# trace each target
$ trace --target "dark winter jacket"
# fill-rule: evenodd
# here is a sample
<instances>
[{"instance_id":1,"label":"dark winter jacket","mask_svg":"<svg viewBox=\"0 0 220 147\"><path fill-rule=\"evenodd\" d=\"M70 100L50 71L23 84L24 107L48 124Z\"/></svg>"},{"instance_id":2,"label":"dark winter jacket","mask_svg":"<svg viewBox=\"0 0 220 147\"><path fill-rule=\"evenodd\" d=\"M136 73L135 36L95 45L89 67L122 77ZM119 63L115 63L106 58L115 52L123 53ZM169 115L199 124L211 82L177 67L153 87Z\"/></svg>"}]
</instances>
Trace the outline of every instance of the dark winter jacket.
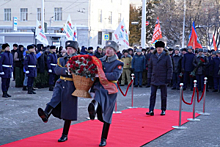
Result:
<instances>
[{"instance_id":1,"label":"dark winter jacket","mask_svg":"<svg viewBox=\"0 0 220 147\"><path fill-rule=\"evenodd\" d=\"M205 74L205 68L208 63L208 58L207 57L203 55L201 56L198 55L194 57L193 64L193 65L195 69L198 65L198 70L197 68L196 74L203 75L201 74ZM204 63L201 63L201 60L204 60ZM202 64L199 64L200 63Z\"/></svg>"},{"instance_id":2,"label":"dark winter jacket","mask_svg":"<svg viewBox=\"0 0 220 147\"><path fill-rule=\"evenodd\" d=\"M181 63L182 57L179 53L178 55L174 54L173 54L172 58L173 68L173 72L176 73L180 73L181 71Z\"/></svg>"},{"instance_id":3,"label":"dark winter jacket","mask_svg":"<svg viewBox=\"0 0 220 147\"><path fill-rule=\"evenodd\" d=\"M140 54L142 55L138 55L136 53L133 57L132 62L132 68L134 71L135 72L143 72L143 71L146 67L146 60L144 56L145 55Z\"/></svg>"},{"instance_id":4,"label":"dark winter jacket","mask_svg":"<svg viewBox=\"0 0 220 147\"><path fill-rule=\"evenodd\" d=\"M148 68L151 55L152 55L152 53L148 53L146 56L146 67Z\"/></svg>"},{"instance_id":5,"label":"dark winter jacket","mask_svg":"<svg viewBox=\"0 0 220 147\"><path fill-rule=\"evenodd\" d=\"M214 78L219 77L220 77L220 75L218 75L218 73L220 69L219 65L220 67L220 57L216 57L214 58L213 59L213 77L216 77Z\"/></svg>"},{"instance_id":6,"label":"dark winter jacket","mask_svg":"<svg viewBox=\"0 0 220 147\"><path fill-rule=\"evenodd\" d=\"M94 54L94 56L97 56L95 57L100 58L104 56L103 54L98 52L98 50L96 50Z\"/></svg>"},{"instance_id":7,"label":"dark winter jacket","mask_svg":"<svg viewBox=\"0 0 220 147\"><path fill-rule=\"evenodd\" d=\"M193 61L195 54L191 53L186 53L183 58L182 61L182 69L185 69L183 70L189 72L193 71L194 67L193 65Z\"/></svg>"},{"instance_id":8,"label":"dark winter jacket","mask_svg":"<svg viewBox=\"0 0 220 147\"><path fill-rule=\"evenodd\" d=\"M155 50L151 56L148 69L148 78L151 78L151 84L154 85L158 86L161 85L166 85L168 80L169 82L172 78L172 75L173 71L172 62L167 50L164 50L162 54L158 60L157 53L157 51Z\"/></svg>"}]
</instances>

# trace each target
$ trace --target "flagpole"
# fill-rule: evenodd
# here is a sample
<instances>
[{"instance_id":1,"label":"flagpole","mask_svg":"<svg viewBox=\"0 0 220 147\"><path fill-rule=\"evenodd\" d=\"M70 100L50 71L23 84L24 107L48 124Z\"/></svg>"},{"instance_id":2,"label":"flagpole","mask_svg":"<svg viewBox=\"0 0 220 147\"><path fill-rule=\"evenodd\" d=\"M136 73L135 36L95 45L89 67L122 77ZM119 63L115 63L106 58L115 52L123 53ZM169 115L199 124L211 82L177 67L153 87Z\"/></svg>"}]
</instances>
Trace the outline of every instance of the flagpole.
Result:
<instances>
[{"instance_id":1,"label":"flagpole","mask_svg":"<svg viewBox=\"0 0 220 147\"><path fill-rule=\"evenodd\" d=\"M44 0L42 0L41 13L41 24L43 31L45 31L44 28Z\"/></svg>"},{"instance_id":2,"label":"flagpole","mask_svg":"<svg viewBox=\"0 0 220 147\"><path fill-rule=\"evenodd\" d=\"M141 47L144 48L145 48L146 38L146 0L142 0L142 23L141 38Z\"/></svg>"},{"instance_id":3,"label":"flagpole","mask_svg":"<svg viewBox=\"0 0 220 147\"><path fill-rule=\"evenodd\" d=\"M186 6L186 0L184 0L184 12L183 25L183 31L182 44L182 48L184 48L184 44L185 40L184 42L185 38L185 20Z\"/></svg>"}]
</instances>

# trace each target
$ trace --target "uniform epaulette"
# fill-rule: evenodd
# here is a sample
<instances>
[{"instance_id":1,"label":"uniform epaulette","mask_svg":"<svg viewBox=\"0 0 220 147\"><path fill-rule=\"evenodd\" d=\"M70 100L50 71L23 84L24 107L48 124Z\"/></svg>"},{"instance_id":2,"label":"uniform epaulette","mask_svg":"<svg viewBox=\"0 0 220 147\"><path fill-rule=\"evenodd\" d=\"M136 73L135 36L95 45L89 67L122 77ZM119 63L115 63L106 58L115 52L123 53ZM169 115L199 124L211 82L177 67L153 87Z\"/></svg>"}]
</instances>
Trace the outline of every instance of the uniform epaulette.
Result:
<instances>
[{"instance_id":1,"label":"uniform epaulette","mask_svg":"<svg viewBox=\"0 0 220 147\"><path fill-rule=\"evenodd\" d=\"M59 57L57 60L57 65L61 67L63 67L60 63L60 59L63 57Z\"/></svg>"},{"instance_id":2,"label":"uniform epaulette","mask_svg":"<svg viewBox=\"0 0 220 147\"><path fill-rule=\"evenodd\" d=\"M116 59L119 61L123 63L120 59Z\"/></svg>"}]
</instances>

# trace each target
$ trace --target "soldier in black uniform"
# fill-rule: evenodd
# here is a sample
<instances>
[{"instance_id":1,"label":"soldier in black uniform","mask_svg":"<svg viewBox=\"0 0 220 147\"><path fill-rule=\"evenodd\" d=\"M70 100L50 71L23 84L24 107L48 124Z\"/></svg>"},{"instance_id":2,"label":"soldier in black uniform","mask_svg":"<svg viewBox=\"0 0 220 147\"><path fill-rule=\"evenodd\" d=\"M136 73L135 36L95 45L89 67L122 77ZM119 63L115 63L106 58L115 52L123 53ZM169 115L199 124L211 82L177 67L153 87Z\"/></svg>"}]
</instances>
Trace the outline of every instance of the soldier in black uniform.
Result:
<instances>
[{"instance_id":1,"label":"soldier in black uniform","mask_svg":"<svg viewBox=\"0 0 220 147\"><path fill-rule=\"evenodd\" d=\"M13 67L12 68L13 62L13 56L10 52L10 48L9 44L6 43L2 45L2 50L0 54L0 77L2 78L1 82L2 80L2 90L3 94L2 97L8 98L6 97L10 97L12 96L8 94L8 91L10 83L10 79L12 75Z\"/></svg>"},{"instance_id":2,"label":"soldier in black uniform","mask_svg":"<svg viewBox=\"0 0 220 147\"><path fill-rule=\"evenodd\" d=\"M68 73L67 67L65 67L65 66L67 62L72 56L76 56L77 54L78 46L78 42L74 41L67 41L66 44L67 53L64 57L58 58L58 59L57 65L54 70L57 75L60 75L60 77L56 82L53 93L52 97L49 103L48 102L44 111L41 107L38 110L38 114L45 124L52 113L54 117L56 117L62 119L66 122L64 122L63 132L61 138L57 141L59 142L63 142L67 140L69 138L67 138L71 122L72 121L76 121L77 119L77 110L78 98L74 96L72 96L73 91L74 93L75 87L72 79L72 75Z\"/></svg>"},{"instance_id":3,"label":"soldier in black uniform","mask_svg":"<svg viewBox=\"0 0 220 147\"><path fill-rule=\"evenodd\" d=\"M50 48L50 52L48 56L47 57L47 64L49 76L49 91L53 91L54 82L55 78L56 74L55 76L55 72L54 70L57 64L57 63L56 47L55 46L51 46Z\"/></svg>"}]
</instances>

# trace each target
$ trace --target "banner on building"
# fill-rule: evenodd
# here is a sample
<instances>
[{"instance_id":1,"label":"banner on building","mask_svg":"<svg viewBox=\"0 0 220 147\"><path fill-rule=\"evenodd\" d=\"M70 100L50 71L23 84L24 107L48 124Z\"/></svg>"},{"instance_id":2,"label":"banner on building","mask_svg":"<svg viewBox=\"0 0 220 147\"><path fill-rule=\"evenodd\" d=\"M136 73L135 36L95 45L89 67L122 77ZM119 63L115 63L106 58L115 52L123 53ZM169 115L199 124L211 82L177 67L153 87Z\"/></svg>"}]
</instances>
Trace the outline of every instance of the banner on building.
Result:
<instances>
[{"instance_id":1,"label":"banner on building","mask_svg":"<svg viewBox=\"0 0 220 147\"><path fill-rule=\"evenodd\" d=\"M154 31L151 43L154 44L160 39L162 38L162 34L160 25L159 21L159 17L157 17L157 21L156 22Z\"/></svg>"},{"instance_id":2,"label":"banner on building","mask_svg":"<svg viewBox=\"0 0 220 147\"><path fill-rule=\"evenodd\" d=\"M71 15L69 15L65 24L64 25L64 29L66 36L67 40L73 40L74 35L72 22L70 16Z\"/></svg>"},{"instance_id":3,"label":"banner on building","mask_svg":"<svg viewBox=\"0 0 220 147\"><path fill-rule=\"evenodd\" d=\"M122 45L123 45L128 48L129 46L129 42L128 33L124 22L124 18L120 23L119 25L113 34L116 40L116 42L117 42Z\"/></svg>"},{"instance_id":4,"label":"banner on building","mask_svg":"<svg viewBox=\"0 0 220 147\"><path fill-rule=\"evenodd\" d=\"M37 19L36 23L36 27L35 31L36 37L35 38L41 42L41 43L45 45L49 45L48 41L44 32L41 25Z\"/></svg>"}]
</instances>

